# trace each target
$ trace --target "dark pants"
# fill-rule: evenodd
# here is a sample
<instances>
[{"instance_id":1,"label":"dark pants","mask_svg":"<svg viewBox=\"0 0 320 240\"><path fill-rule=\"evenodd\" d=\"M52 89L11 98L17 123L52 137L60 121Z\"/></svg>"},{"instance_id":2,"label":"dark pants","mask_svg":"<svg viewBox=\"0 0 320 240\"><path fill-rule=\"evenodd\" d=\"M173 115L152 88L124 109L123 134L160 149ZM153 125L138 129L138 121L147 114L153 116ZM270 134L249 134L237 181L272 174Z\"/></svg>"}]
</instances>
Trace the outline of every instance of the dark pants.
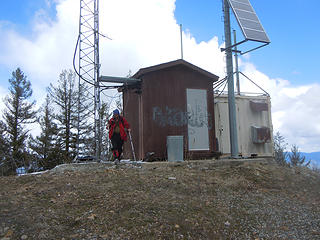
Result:
<instances>
[{"instance_id":1,"label":"dark pants","mask_svg":"<svg viewBox=\"0 0 320 240\"><path fill-rule=\"evenodd\" d=\"M112 136L111 140L112 146L112 150L115 158L121 159L120 158L122 152L122 149L124 141L121 138L120 133L114 133Z\"/></svg>"}]
</instances>

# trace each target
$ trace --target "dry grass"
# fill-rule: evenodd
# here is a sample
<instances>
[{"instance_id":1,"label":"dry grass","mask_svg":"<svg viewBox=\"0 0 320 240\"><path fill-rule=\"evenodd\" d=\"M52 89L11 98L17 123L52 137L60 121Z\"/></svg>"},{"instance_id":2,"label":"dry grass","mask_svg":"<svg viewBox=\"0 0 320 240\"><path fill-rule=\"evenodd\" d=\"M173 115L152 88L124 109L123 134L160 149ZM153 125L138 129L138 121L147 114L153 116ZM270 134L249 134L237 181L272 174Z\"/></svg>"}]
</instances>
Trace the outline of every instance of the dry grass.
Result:
<instances>
[{"instance_id":1,"label":"dry grass","mask_svg":"<svg viewBox=\"0 0 320 240\"><path fill-rule=\"evenodd\" d=\"M16 177L0 177L0 238L15 239L25 238L30 239L313 239L320 238L320 178L318 174L305 169L289 169L270 164L247 162L243 163L219 164L214 161L197 161L180 163L169 163L165 162L144 164L140 167L129 164L121 164L116 167L108 164L95 164L79 166L72 165L39 175L31 175Z\"/></svg>"}]
</instances>

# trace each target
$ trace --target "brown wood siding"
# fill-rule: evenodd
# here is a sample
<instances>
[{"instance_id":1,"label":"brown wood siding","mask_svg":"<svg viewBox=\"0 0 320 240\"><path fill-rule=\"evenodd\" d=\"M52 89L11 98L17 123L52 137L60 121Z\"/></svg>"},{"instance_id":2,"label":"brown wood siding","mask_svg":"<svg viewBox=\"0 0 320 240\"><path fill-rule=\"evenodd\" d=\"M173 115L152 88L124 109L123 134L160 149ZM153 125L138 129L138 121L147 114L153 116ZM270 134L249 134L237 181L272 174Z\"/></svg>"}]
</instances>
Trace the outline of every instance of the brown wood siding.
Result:
<instances>
[{"instance_id":1,"label":"brown wood siding","mask_svg":"<svg viewBox=\"0 0 320 240\"><path fill-rule=\"evenodd\" d=\"M166 144L167 136L174 135L183 135L184 139L184 158L193 158L212 157L217 150L216 148L214 116L214 105L212 84L216 77L216 75L204 74L196 69L184 64L178 64L165 68L155 69L136 76L142 80L141 86L142 94L133 93L137 90L124 90L123 94L124 110L125 116L131 126L134 146L137 159L144 159L148 152L155 152L154 157L160 159L167 159ZM188 88L193 89L202 89L207 90L207 103L210 129L209 130L209 151L200 151L188 152L188 137L187 110L187 100L186 91ZM130 142L128 141L125 145L124 154L126 158L132 158Z\"/></svg>"},{"instance_id":2,"label":"brown wood siding","mask_svg":"<svg viewBox=\"0 0 320 240\"><path fill-rule=\"evenodd\" d=\"M143 115L144 127L143 131L144 153L151 152L155 152L155 157L160 158L166 158L166 142L167 136L174 135L184 135L184 145L185 157L190 157L190 153L186 154L188 147L188 123L181 118L187 113L186 104L187 99L186 94L186 88L199 89L203 89L207 90L207 100L208 112L211 117L209 125L211 126L209 133L209 142L210 152L214 150L213 146L215 133L214 132L214 125L213 118L214 114L213 109L213 103L212 80L193 70L184 66L179 65L174 67L152 72L143 77L143 86L142 90L143 104ZM196 157L197 153L195 152L191 154Z\"/></svg>"},{"instance_id":3,"label":"brown wood siding","mask_svg":"<svg viewBox=\"0 0 320 240\"><path fill-rule=\"evenodd\" d=\"M138 104L139 94L135 93L135 92L134 88L133 90L125 90L123 93L123 102L124 116L130 125L131 129L131 133L134 146L135 153L137 158L141 158L141 156L139 156L139 124L139 120L138 116L139 112L139 108ZM128 137L128 141L124 144L124 158L128 158L133 159L133 157L129 139L129 135Z\"/></svg>"}]
</instances>

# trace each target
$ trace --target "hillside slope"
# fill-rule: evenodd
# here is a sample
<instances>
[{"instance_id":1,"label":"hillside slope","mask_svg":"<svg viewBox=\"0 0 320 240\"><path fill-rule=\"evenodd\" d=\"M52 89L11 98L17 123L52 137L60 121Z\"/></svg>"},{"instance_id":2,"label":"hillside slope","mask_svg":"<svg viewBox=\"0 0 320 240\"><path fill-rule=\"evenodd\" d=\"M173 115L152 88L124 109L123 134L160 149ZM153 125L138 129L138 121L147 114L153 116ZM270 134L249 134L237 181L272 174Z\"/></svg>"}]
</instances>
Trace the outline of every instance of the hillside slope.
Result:
<instances>
[{"instance_id":1,"label":"hillside slope","mask_svg":"<svg viewBox=\"0 0 320 240\"><path fill-rule=\"evenodd\" d=\"M295 168L297 169L283 168L273 164L235 161L223 164L219 161L191 161L180 163L145 163L139 166L130 164L121 164L117 166L99 163L84 165L65 165L40 175L29 175L17 177L0 177L0 238L7 239L320 239L320 175L307 169Z\"/></svg>"}]
</instances>

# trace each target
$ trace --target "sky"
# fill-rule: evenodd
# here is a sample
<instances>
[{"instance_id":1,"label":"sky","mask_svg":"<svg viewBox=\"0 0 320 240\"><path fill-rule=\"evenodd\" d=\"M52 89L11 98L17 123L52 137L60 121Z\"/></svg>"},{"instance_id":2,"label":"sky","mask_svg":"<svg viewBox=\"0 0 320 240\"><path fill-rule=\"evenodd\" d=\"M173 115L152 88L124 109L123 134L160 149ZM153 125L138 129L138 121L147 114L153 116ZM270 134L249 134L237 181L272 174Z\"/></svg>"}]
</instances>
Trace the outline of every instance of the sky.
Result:
<instances>
[{"instance_id":1,"label":"sky","mask_svg":"<svg viewBox=\"0 0 320 240\"><path fill-rule=\"evenodd\" d=\"M320 0L272 0L266 1L252 0L250 1L271 41L270 45L239 57L239 69L269 93L271 97L273 128L284 136L289 146L296 144L302 152L311 152L320 151L320 100L319 96L320 86L318 69L320 48L317 44L320 38L320 31L316 28L320 21ZM125 76L130 72L134 73L142 68L174 60L180 58L180 23L183 30L183 54L185 60L217 75L222 79L225 75L225 55L220 50L224 43L222 0L204 0L200 1L190 0L100 0L100 32L113 39L100 38L100 59L102 75L117 76ZM39 106L43 103L46 93L46 89L50 83L55 84L61 71L65 69L72 69L72 60L79 29L79 0L2 0L0 11L0 92L1 100L8 94L8 80L15 69L20 67L32 84L33 96ZM232 29L236 30L238 42L242 40L243 35L231 13ZM241 90L254 92L258 90L245 80L241 80ZM239 50L246 50L250 45L242 44ZM0 101L0 109L4 109L4 103Z\"/></svg>"}]
</instances>

